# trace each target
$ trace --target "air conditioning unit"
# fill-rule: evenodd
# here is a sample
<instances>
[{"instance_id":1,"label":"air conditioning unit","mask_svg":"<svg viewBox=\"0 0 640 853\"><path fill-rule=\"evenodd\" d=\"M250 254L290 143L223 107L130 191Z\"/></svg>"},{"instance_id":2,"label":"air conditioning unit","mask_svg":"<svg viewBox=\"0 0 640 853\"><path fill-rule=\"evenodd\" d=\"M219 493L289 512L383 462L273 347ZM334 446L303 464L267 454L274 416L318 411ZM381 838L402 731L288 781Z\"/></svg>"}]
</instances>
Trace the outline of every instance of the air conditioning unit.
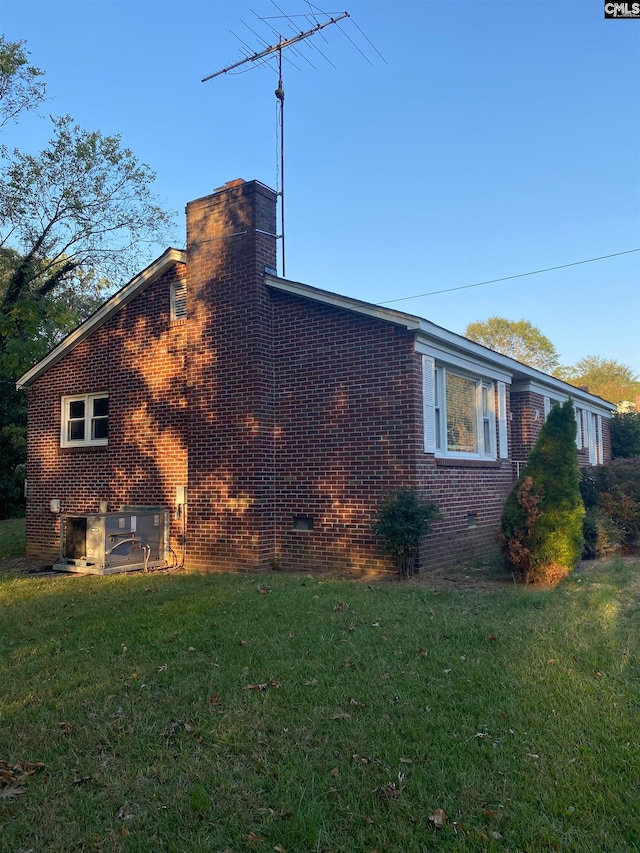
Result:
<instances>
[{"instance_id":1,"label":"air conditioning unit","mask_svg":"<svg viewBox=\"0 0 640 853\"><path fill-rule=\"evenodd\" d=\"M163 508L139 509L128 508L122 511L87 514L66 514L61 517L60 554L58 562L53 565L53 570L104 575L167 566L169 550L169 512Z\"/></svg>"}]
</instances>

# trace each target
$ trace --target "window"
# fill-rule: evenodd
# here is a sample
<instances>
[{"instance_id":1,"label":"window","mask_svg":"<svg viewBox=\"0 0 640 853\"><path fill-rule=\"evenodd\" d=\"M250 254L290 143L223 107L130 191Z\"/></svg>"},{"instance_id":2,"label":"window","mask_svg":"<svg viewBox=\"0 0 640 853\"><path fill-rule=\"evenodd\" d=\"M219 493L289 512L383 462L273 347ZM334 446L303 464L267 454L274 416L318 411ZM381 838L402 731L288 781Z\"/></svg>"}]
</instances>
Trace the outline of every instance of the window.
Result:
<instances>
[{"instance_id":1,"label":"window","mask_svg":"<svg viewBox=\"0 0 640 853\"><path fill-rule=\"evenodd\" d=\"M463 456L471 458L497 459L496 425L496 385L494 381L436 364L432 357L423 356L424 378L425 450L440 456ZM504 382L499 382L500 456L505 459L507 455L506 432L506 394Z\"/></svg>"},{"instance_id":2,"label":"window","mask_svg":"<svg viewBox=\"0 0 640 853\"><path fill-rule=\"evenodd\" d=\"M107 393L79 395L62 398L61 427L61 446L73 446L104 445L108 444L108 412L109 402Z\"/></svg>"},{"instance_id":3,"label":"window","mask_svg":"<svg viewBox=\"0 0 640 853\"><path fill-rule=\"evenodd\" d=\"M186 319L187 315L187 294L186 281L182 280L171 283L170 296L170 318L172 322Z\"/></svg>"}]
</instances>

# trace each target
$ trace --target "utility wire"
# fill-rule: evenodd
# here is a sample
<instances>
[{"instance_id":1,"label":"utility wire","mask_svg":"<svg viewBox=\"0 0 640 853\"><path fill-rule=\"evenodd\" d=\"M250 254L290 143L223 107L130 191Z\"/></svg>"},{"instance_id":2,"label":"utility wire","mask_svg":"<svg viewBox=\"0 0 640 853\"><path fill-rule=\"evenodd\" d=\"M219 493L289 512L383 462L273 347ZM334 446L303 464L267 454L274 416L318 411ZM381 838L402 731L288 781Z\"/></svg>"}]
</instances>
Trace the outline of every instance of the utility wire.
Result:
<instances>
[{"instance_id":1,"label":"utility wire","mask_svg":"<svg viewBox=\"0 0 640 853\"><path fill-rule=\"evenodd\" d=\"M467 285L444 289L411 296L403 297L378 303L377 304L384 305L404 301L461 290L477 287L485 285L534 275L565 268L594 262L640 251L640 248L633 249L570 263L532 271L520 274L503 277Z\"/></svg>"}]
</instances>

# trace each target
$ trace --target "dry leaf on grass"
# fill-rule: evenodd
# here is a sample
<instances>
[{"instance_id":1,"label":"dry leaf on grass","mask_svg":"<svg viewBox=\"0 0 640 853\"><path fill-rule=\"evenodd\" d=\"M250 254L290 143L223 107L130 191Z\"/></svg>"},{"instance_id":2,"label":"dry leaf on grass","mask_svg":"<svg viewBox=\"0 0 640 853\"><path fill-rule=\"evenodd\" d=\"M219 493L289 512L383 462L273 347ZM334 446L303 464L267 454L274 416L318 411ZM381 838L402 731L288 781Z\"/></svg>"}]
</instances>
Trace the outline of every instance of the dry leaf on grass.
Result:
<instances>
[{"instance_id":1,"label":"dry leaf on grass","mask_svg":"<svg viewBox=\"0 0 640 853\"><path fill-rule=\"evenodd\" d=\"M24 793L26 792L26 788L18 786L11 786L0 789L0 799L9 799Z\"/></svg>"},{"instance_id":2,"label":"dry leaf on grass","mask_svg":"<svg viewBox=\"0 0 640 853\"><path fill-rule=\"evenodd\" d=\"M434 813L429 816L429 820L433 823L436 828L441 828L444 824L447 816L447 812L443 809L439 808L434 811Z\"/></svg>"},{"instance_id":3,"label":"dry leaf on grass","mask_svg":"<svg viewBox=\"0 0 640 853\"><path fill-rule=\"evenodd\" d=\"M271 677L268 682L262 683L254 683L246 685L243 689L249 691L253 690L262 691L266 690L269 686L278 689L282 687L282 683Z\"/></svg>"}]
</instances>

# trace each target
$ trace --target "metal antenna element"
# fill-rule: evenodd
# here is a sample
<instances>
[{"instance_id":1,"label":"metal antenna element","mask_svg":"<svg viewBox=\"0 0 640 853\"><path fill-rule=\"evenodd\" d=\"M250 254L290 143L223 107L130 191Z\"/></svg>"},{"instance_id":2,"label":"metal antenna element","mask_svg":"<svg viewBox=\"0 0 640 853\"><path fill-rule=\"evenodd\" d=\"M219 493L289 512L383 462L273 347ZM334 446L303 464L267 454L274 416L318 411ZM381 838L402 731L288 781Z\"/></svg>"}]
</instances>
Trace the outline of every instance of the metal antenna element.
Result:
<instances>
[{"instance_id":1,"label":"metal antenna element","mask_svg":"<svg viewBox=\"0 0 640 853\"><path fill-rule=\"evenodd\" d=\"M279 113L280 151L280 190L278 194L280 198L281 232L279 236L281 240L282 276L286 278L285 255L285 227L284 204L284 92L282 74L282 51L293 46L314 35L329 26L351 17L347 11L323 22L319 23L311 29L297 33L293 36L285 39L280 35L277 44L268 45L263 49L247 56L203 78L201 82L205 82L233 71L249 63L259 66L266 62L277 54L278 66L278 85L275 91Z\"/></svg>"}]
</instances>

